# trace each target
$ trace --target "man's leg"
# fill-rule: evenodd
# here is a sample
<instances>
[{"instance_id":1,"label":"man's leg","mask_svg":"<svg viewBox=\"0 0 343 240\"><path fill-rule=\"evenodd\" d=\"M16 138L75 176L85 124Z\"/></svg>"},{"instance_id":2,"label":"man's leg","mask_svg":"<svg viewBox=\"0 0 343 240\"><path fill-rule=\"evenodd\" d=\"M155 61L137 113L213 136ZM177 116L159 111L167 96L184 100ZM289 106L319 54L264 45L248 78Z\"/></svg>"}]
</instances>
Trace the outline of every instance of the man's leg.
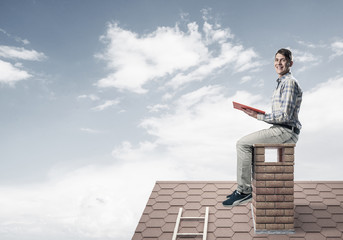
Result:
<instances>
[{"instance_id":1,"label":"man's leg","mask_svg":"<svg viewBox=\"0 0 343 240\"><path fill-rule=\"evenodd\" d=\"M222 203L225 205L235 205L239 204L241 199L244 201L251 199L251 191L252 193L251 184L252 155L253 149L253 144L258 143L295 143L297 140L297 136L293 133L284 128L278 127L273 127L255 132L246 136L242 138L238 141L236 146L237 150L237 182L238 186L236 191L228 197L230 198Z\"/></svg>"}]
</instances>

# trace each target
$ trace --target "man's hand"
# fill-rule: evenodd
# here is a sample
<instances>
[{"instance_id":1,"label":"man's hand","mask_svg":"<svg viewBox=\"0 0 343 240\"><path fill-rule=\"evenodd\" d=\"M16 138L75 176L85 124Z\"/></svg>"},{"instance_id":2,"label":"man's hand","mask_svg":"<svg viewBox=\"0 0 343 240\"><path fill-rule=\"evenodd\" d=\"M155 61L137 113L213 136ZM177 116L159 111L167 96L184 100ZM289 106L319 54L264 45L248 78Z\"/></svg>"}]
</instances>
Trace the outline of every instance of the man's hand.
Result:
<instances>
[{"instance_id":1,"label":"man's hand","mask_svg":"<svg viewBox=\"0 0 343 240\"><path fill-rule=\"evenodd\" d=\"M244 112L251 117L256 118L257 120L257 115L258 113L254 111L249 109L244 109L243 107L243 112Z\"/></svg>"}]
</instances>

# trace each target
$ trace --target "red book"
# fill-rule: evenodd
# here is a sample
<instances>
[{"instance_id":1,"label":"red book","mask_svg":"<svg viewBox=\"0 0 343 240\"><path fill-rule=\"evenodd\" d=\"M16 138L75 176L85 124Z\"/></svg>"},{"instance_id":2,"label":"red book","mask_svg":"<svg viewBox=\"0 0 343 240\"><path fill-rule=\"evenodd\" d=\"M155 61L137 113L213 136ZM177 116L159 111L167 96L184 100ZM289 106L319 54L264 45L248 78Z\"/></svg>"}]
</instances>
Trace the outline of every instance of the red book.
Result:
<instances>
[{"instance_id":1,"label":"red book","mask_svg":"<svg viewBox=\"0 0 343 240\"><path fill-rule=\"evenodd\" d=\"M249 109L256 112L263 114L265 114L265 111L263 111L259 109L254 108L249 106L238 103L233 101L233 106L235 109L242 110Z\"/></svg>"}]
</instances>

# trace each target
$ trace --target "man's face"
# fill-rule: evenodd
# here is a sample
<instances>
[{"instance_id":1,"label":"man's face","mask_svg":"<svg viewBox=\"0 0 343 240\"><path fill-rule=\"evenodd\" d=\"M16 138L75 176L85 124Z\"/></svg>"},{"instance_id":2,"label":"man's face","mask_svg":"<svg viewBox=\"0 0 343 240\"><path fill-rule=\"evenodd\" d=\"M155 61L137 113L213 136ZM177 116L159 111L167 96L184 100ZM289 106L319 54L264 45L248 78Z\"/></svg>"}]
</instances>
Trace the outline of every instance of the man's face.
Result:
<instances>
[{"instance_id":1,"label":"man's face","mask_svg":"<svg viewBox=\"0 0 343 240\"><path fill-rule=\"evenodd\" d=\"M276 72L279 76L280 77L289 72L291 67L293 63L292 61L287 61L286 57L279 53L275 56L274 66L276 71Z\"/></svg>"}]
</instances>

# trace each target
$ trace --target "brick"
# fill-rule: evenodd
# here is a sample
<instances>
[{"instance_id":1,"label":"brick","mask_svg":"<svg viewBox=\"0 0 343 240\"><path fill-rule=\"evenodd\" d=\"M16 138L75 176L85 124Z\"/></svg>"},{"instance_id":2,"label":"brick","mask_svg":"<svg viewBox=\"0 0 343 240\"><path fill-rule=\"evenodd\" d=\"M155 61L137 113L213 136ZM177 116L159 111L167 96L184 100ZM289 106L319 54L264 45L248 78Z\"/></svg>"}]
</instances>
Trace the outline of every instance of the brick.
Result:
<instances>
[{"instance_id":1,"label":"brick","mask_svg":"<svg viewBox=\"0 0 343 240\"><path fill-rule=\"evenodd\" d=\"M259 173L254 173L254 179L259 180L274 180L274 178L275 174L271 174Z\"/></svg>"},{"instance_id":2,"label":"brick","mask_svg":"<svg viewBox=\"0 0 343 240\"><path fill-rule=\"evenodd\" d=\"M287 173L293 173L294 171L294 166L284 166L284 172Z\"/></svg>"},{"instance_id":3,"label":"brick","mask_svg":"<svg viewBox=\"0 0 343 240\"><path fill-rule=\"evenodd\" d=\"M284 196L282 195L267 195L266 197L266 201L269 202L283 202L284 200Z\"/></svg>"},{"instance_id":4,"label":"brick","mask_svg":"<svg viewBox=\"0 0 343 240\"><path fill-rule=\"evenodd\" d=\"M266 216L266 210L264 209L255 209L257 210L254 209L255 216Z\"/></svg>"},{"instance_id":5,"label":"brick","mask_svg":"<svg viewBox=\"0 0 343 240\"><path fill-rule=\"evenodd\" d=\"M285 226L284 229L287 230L293 230L294 228L294 223L288 223L283 225Z\"/></svg>"},{"instance_id":6,"label":"brick","mask_svg":"<svg viewBox=\"0 0 343 240\"><path fill-rule=\"evenodd\" d=\"M283 209L267 209L265 210L266 216L284 216L284 214L285 210Z\"/></svg>"},{"instance_id":7,"label":"brick","mask_svg":"<svg viewBox=\"0 0 343 240\"><path fill-rule=\"evenodd\" d=\"M254 169L255 172L258 173L293 173L294 171L294 166L292 165L287 165L280 164L276 165L256 165Z\"/></svg>"},{"instance_id":8,"label":"brick","mask_svg":"<svg viewBox=\"0 0 343 240\"><path fill-rule=\"evenodd\" d=\"M274 194L275 192L275 188L256 188L256 195L258 196L260 194Z\"/></svg>"},{"instance_id":9,"label":"brick","mask_svg":"<svg viewBox=\"0 0 343 240\"><path fill-rule=\"evenodd\" d=\"M293 180L294 178L294 174L292 173L276 173L275 176L275 180Z\"/></svg>"},{"instance_id":10,"label":"brick","mask_svg":"<svg viewBox=\"0 0 343 240\"><path fill-rule=\"evenodd\" d=\"M279 165L286 166L293 166L294 164L294 162L254 162L254 165L259 166L281 166Z\"/></svg>"},{"instance_id":11,"label":"brick","mask_svg":"<svg viewBox=\"0 0 343 240\"><path fill-rule=\"evenodd\" d=\"M282 161L285 162L294 162L294 155L282 155Z\"/></svg>"},{"instance_id":12,"label":"brick","mask_svg":"<svg viewBox=\"0 0 343 240\"><path fill-rule=\"evenodd\" d=\"M283 173L284 171L284 165L283 167L280 163L279 165L270 166L266 166L265 168L265 172L268 173Z\"/></svg>"},{"instance_id":13,"label":"brick","mask_svg":"<svg viewBox=\"0 0 343 240\"><path fill-rule=\"evenodd\" d=\"M265 153L265 148L263 147L254 147L254 155L264 155Z\"/></svg>"},{"instance_id":14,"label":"brick","mask_svg":"<svg viewBox=\"0 0 343 240\"><path fill-rule=\"evenodd\" d=\"M282 155L294 155L294 147L285 147L287 148L282 148L281 153L282 151Z\"/></svg>"},{"instance_id":15,"label":"brick","mask_svg":"<svg viewBox=\"0 0 343 240\"><path fill-rule=\"evenodd\" d=\"M294 189L292 188L275 188L275 194L292 195L294 193Z\"/></svg>"},{"instance_id":16,"label":"brick","mask_svg":"<svg viewBox=\"0 0 343 240\"><path fill-rule=\"evenodd\" d=\"M258 223L263 223L261 224L266 223L274 223L275 219L274 217L268 217L264 216L262 217L256 217L255 222Z\"/></svg>"},{"instance_id":17,"label":"brick","mask_svg":"<svg viewBox=\"0 0 343 240\"><path fill-rule=\"evenodd\" d=\"M274 148L294 148L296 145L292 143L284 143L280 144L268 143L261 143L257 144L252 145L257 148L258 147L272 148L276 149Z\"/></svg>"},{"instance_id":18,"label":"brick","mask_svg":"<svg viewBox=\"0 0 343 240\"><path fill-rule=\"evenodd\" d=\"M269 230L277 230L284 229L285 225L284 227L284 224L266 224L266 229Z\"/></svg>"},{"instance_id":19,"label":"brick","mask_svg":"<svg viewBox=\"0 0 343 240\"><path fill-rule=\"evenodd\" d=\"M254 172L257 173L265 173L266 171L265 170L265 166L258 166L258 165L254 167Z\"/></svg>"},{"instance_id":20,"label":"brick","mask_svg":"<svg viewBox=\"0 0 343 240\"><path fill-rule=\"evenodd\" d=\"M256 155L255 153L254 158L254 162L265 162L265 155L264 154L260 155Z\"/></svg>"},{"instance_id":21,"label":"brick","mask_svg":"<svg viewBox=\"0 0 343 240\"><path fill-rule=\"evenodd\" d=\"M266 181L265 184L266 187L284 187L284 182L282 181Z\"/></svg>"},{"instance_id":22,"label":"brick","mask_svg":"<svg viewBox=\"0 0 343 240\"><path fill-rule=\"evenodd\" d=\"M294 195L284 195L284 201L287 202L293 202L294 200Z\"/></svg>"},{"instance_id":23,"label":"brick","mask_svg":"<svg viewBox=\"0 0 343 240\"><path fill-rule=\"evenodd\" d=\"M282 217L277 216L276 218L275 216L275 223L286 223L284 224L292 223L294 222L294 218L292 217L287 216L289 217L282 216Z\"/></svg>"},{"instance_id":24,"label":"brick","mask_svg":"<svg viewBox=\"0 0 343 240\"><path fill-rule=\"evenodd\" d=\"M294 209L284 209L284 215L287 216L294 216Z\"/></svg>"},{"instance_id":25,"label":"brick","mask_svg":"<svg viewBox=\"0 0 343 240\"><path fill-rule=\"evenodd\" d=\"M256 229L261 230L263 229L264 231L266 228L266 224L255 224L256 228Z\"/></svg>"},{"instance_id":26,"label":"brick","mask_svg":"<svg viewBox=\"0 0 343 240\"><path fill-rule=\"evenodd\" d=\"M253 179L252 183L253 187L265 187L266 185L266 181L261 181L263 180L256 181L256 179Z\"/></svg>"},{"instance_id":27,"label":"brick","mask_svg":"<svg viewBox=\"0 0 343 240\"><path fill-rule=\"evenodd\" d=\"M284 185L284 187L293 187L294 189L294 181L283 181Z\"/></svg>"},{"instance_id":28,"label":"brick","mask_svg":"<svg viewBox=\"0 0 343 240\"><path fill-rule=\"evenodd\" d=\"M293 209L294 207L294 203L292 202L275 202L275 208L288 209Z\"/></svg>"},{"instance_id":29,"label":"brick","mask_svg":"<svg viewBox=\"0 0 343 240\"><path fill-rule=\"evenodd\" d=\"M275 208L275 203L273 202L256 202L256 205L255 205L257 209L271 209ZM285 208L291 208L289 207L282 207Z\"/></svg>"},{"instance_id":30,"label":"brick","mask_svg":"<svg viewBox=\"0 0 343 240\"><path fill-rule=\"evenodd\" d=\"M264 195L256 195L255 200L256 198L256 202L265 202L266 200L266 196Z\"/></svg>"}]
</instances>

